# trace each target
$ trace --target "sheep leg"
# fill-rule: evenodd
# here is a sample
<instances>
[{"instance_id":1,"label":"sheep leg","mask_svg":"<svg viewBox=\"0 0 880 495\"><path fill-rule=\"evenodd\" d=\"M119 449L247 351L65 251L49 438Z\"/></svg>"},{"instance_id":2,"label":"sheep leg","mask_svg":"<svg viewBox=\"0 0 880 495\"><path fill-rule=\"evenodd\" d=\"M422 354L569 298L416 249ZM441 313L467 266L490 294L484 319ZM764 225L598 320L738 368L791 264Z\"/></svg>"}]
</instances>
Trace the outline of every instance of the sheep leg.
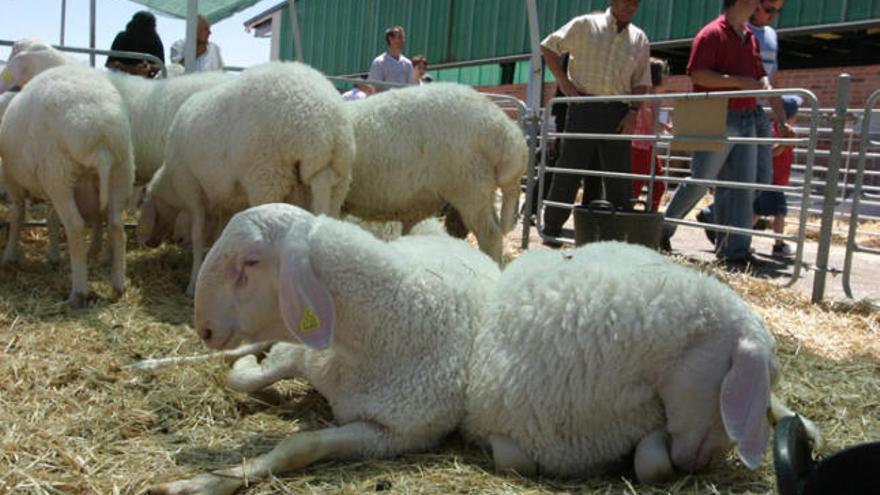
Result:
<instances>
[{"instance_id":1,"label":"sheep leg","mask_svg":"<svg viewBox=\"0 0 880 495\"><path fill-rule=\"evenodd\" d=\"M311 212L315 214L324 214L330 216L339 217L339 211L331 211L331 202L332 188L338 181L338 176L334 170L328 166L324 168L313 176L309 183L311 198Z\"/></svg>"},{"instance_id":2,"label":"sheep leg","mask_svg":"<svg viewBox=\"0 0 880 495\"><path fill-rule=\"evenodd\" d=\"M18 257L18 247L20 236L21 227L24 221L25 209L25 197L18 191L13 192L13 188L9 187L10 203L8 232L7 243L4 252L2 262L3 266L17 262Z\"/></svg>"},{"instance_id":3,"label":"sheep leg","mask_svg":"<svg viewBox=\"0 0 880 495\"><path fill-rule=\"evenodd\" d=\"M81 307L87 298L87 262L85 245L86 231L85 221L80 214L72 190L63 186L59 186L51 191L47 191L53 206L64 226L67 239L71 268L72 287L67 302L72 307Z\"/></svg>"},{"instance_id":4,"label":"sheep leg","mask_svg":"<svg viewBox=\"0 0 880 495\"><path fill-rule=\"evenodd\" d=\"M46 219L48 235L48 252L47 257L50 264L55 265L60 264L60 221L56 212L51 207L49 213Z\"/></svg>"},{"instance_id":5,"label":"sheep leg","mask_svg":"<svg viewBox=\"0 0 880 495\"><path fill-rule=\"evenodd\" d=\"M771 394L770 410L774 423L786 417L796 415L796 413L792 410L780 399L775 394ZM808 438L812 441L814 450L820 450L824 443L820 430L812 421L803 416L799 416L804 425Z\"/></svg>"},{"instance_id":6,"label":"sheep leg","mask_svg":"<svg viewBox=\"0 0 880 495\"><path fill-rule=\"evenodd\" d=\"M227 383L229 387L240 392L251 393L262 389L282 379L293 378L303 376L298 366L305 362L305 348L299 345L280 342L274 345L262 361L258 362L257 357L252 354L241 357L234 364L227 377Z\"/></svg>"},{"instance_id":7,"label":"sheep leg","mask_svg":"<svg viewBox=\"0 0 880 495\"><path fill-rule=\"evenodd\" d=\"M510 438L506 436L496 435L490 435L489 440L492 450L495 467L497 471L508 471L515 472L524 476L533 476L537 474L537 463Z\"/></svg>"},{"instance_id":8,"label":"sheep leg","mask_svg":"<svg viewBox=\"0 0 880 495\"><path fill-rule=\"evenodd\" d=\"M107 228L110 247L111 261L111 284L114 294L114 298L118 299L123 295L125 287L125 273L126 269L125 248L126 240L122 215L122 211L124 207L124 199L115 194L111 193L107 207L108 213ZM98 244L100 251L100 246L101 230L99 221L96 226L94 244Z\"/></svg>"},{"instance_id":9,"label":"sheep leg","mask_svg":"<svg viewBox=\"0 0 880 495\"><path fill-rule=\"evenodd\" d=\"M354 422L342 426L313 431L298 433L282 441L268 454L248 460L241 466L212 473L202 474L191 479L167 483L151 489L150 493L154 495L230 495L246 484L250 485L265 478L285 472L303 468L323 459L357 457L374 449L377 444L386 440L387 433L374 424L366 422Z\"/></svg>"},{"instance_id":10,"label":"sheep leg","mask_svg":"<svg viewBox=\"0 0 880 495\"><path fill-rule=\"evenodd\" d=\"M657 430L650 433L641 439L636 447L634 465L637 478L640 483L653 483L662 481L670 478L675 474L670 457L668 445L668 436L664 430Z\"/></svg>"},{"instance_id":11,"label":"sheep leg","mask_svg":"<svg viewBox=\"0 0 880 495\"><path fill-rule=\"evenodd\" d=\"M205 245L204 234L205 236L205 212L203 207L198 201L194 201L192 206L189 211L191 219L191 239L193 255L193 264L189 283L186 292L186 296L193 298L194 292L199 270L203 260Z\"/></svg>"},{"instance_id":12,"label":"sheep leg","mask_svg":"<svg viewBox=\"0 0 880 495\"><path fill-rule=\"evenodd\" d=\"M97 262L102 249L102 231L101 229L102 225L99 221L92 226L92 241L88 253L88 259L93 262Z\"/></svg>"},{"instance_id":13,"label":"sheep leg","mask_svg":"<svg viewBox=\"0 0 880 495\"><path fill-rule=\"evenodd\" d=\"M451 204L460 214L465 225L475 236L478 242L480 250L488 255L500 264L502 260L503 248L503 238L499 222L494 208L491 203L486 204L484 207L476 210L462 207L460 202Z\"/></svg>"}]
</instances>

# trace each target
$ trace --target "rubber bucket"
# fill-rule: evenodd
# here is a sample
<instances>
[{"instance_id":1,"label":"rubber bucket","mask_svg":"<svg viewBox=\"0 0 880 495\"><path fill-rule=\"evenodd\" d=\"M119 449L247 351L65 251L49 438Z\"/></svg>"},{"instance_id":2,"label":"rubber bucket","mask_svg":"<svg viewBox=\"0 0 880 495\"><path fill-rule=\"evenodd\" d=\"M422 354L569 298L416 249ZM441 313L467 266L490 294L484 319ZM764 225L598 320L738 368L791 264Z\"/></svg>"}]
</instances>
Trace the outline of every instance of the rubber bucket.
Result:
<instances>
[{"instance_id":1,"label":"rubber bucket","mask_svg":"<svg viewBox=\"0 0 880 495\"><path fill-rule=\"evenodd\" d=\"M654 249L658 249L662 236L664 215L660 213L647 211L647 204L641 200L633 203L642 205L644 211L632 210L618 210L610 202L602 200L595 200L586 205L578 205L574 207L575 244L579 246L590 242L611 241L618 241L642 245Z\"/></svg>"},{"instance_id":2,"label":"rubber bucket","mask_svg":"<svg viewBox=\"0 0 880 495\"><path fill-rule=\"evenodd\" d=\"M880 484L880 441L855 445L814 461L803 424L798 416L782 418L777 426L774 441L774 463L777 479L777 487L780 495L838 495L878 493Z\"/></svg>"}]
</instances>

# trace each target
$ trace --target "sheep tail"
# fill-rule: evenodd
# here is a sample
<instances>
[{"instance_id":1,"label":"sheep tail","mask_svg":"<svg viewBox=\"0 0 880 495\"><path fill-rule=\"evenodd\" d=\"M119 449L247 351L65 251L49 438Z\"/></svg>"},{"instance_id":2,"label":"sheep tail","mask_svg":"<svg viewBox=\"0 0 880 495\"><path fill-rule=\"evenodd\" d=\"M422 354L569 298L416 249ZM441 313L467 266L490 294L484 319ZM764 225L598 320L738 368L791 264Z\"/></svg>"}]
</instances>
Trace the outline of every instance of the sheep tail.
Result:
<instances>
[{"instance_id":1,"label":"sheep tail","mask_svg":"<svg viewBox=\"0 0 880 495\"><path fill-rule=\"evenodd\" d=\"M113 156L111 152L105 148L99 148L95 153L93 158L97 169L99 181L99 197L100 207L102 210L106 209L109 202L110 183L113 160Z\"/></svg>"}]
</instances>

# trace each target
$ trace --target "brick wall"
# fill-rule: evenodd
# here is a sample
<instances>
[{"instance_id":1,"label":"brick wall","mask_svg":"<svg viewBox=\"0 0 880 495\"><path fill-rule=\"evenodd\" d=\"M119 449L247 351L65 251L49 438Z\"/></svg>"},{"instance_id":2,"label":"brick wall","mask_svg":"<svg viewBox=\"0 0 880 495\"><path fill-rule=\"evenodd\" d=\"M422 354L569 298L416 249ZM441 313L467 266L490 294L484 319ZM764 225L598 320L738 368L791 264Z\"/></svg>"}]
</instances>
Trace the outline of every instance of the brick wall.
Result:
<instances>
[{"instance_id":1,"label":"brick wall","mask_svg":"<svg viewBox=\"0 0 880 495\"><path fill-rule=\"evenodd\" d=\"M861 108L870 94L876 90L880 89L880 65L814 69L783 70L778 73L777 84L779 88L791 88L796 87L803 88L813 91L819 99L820 106L824 108L835 107L838 75L844 72L851 74L851 98L848 104L849 108ZM526 97L526 85L478 86L480 91L512 95L525 101ZM690 90L690 79L686 76L671 76L666 92L685 92ZM545 89L545 102L552 98L555 91L555 84L546 84Z\"/></svg>"}]
</instances>

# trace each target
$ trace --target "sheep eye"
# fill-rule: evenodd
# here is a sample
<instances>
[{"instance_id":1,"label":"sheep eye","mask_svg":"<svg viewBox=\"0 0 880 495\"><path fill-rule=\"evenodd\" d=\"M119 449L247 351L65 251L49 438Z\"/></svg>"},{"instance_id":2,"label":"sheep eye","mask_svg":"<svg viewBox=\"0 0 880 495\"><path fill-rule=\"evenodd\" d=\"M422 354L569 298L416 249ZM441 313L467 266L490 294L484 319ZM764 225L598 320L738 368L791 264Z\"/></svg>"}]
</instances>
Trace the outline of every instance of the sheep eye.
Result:
<instances>
[{"instance_id":1,"label":"sheep eye","mask_svg":"<svg viewBox=\"0 0 880 495\"><path fill-rule=\"evenodd\" d=\"M259 262L259 260L247 260L244 262L244 266L247 267L251 267L257 265Z\"/></svg>"}]
</instances>

